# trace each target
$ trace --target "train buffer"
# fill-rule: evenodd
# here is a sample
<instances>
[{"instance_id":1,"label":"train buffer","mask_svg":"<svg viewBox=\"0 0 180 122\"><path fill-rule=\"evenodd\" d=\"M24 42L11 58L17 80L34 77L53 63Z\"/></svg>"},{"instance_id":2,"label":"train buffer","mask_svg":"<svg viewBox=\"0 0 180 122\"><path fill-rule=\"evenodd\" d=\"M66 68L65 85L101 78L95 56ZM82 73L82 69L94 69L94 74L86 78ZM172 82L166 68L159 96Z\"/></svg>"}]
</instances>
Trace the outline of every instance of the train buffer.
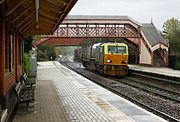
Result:
<instances>
[{"instance_id":1,"label":"train buffer","mask_svg":"<svg viewBox=\"0 0 180 122\"><path fill-rule=\"evenodd\" d=\"M28 84L24 82L26 81L22 78L24 80L19 81L15 87L14 89L17 97L18 99L18 104L22 103L26 103L26 107L29 112L29 108L34 108L34 106L33 106L29 103L34 103L35 99L35 86L32 84ZM27 77L26 78L27 80Z\"/></svg>"}]
</instances>

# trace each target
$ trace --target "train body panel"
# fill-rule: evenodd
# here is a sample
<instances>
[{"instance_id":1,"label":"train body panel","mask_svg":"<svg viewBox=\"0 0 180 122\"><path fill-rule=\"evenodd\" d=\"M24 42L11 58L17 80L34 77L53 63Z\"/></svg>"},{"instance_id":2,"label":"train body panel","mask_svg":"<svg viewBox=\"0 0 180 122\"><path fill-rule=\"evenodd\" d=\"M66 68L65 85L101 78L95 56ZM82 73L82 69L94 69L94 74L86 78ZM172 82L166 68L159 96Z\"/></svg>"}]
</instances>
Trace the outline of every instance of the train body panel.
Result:
<instances>
[{"instance_id":1,"label":"train body panel","mask_svg":"<svg viewBox=\"0 0 180 122\"><path fill-rule=\"evenodd\" d=\"M128 66L126 65L117 65L119 66L115 65L104 65L104 74L107 74L113 76L123 76L128 74Z\"/></svg>"},{"instance_id":2,"label":"train body panel","mask_svg":"<svg viewBox=\"0 0 180 122\"><path fill-rule=\"evenodd\" d=\"M74 62L82 62L82 48L76 48L74 51L74 60L73 58Z\"/></svg>"},{"instance_id":3,"label":"train body panel","mask_svg":"<svg viewBox=\"0 0 180 122\"><path fill-rule=\"evenodd\" d=\"M119 55L105 54L104 57L104 65L127 65L128 61L128 55L127 54L125 55Z\"/></svg>"},{"instance_id":4,"label":"train body panel","mask_svg":"<svg viewBox=\"0 0 180 122\"><path fill-rule=\"evenodd\" d=\"M84 67L94 70L96 70L102 73L110 75L123 75L121 76L128 74L128 47L126 44L122 43L97 43L92 46L84 47L82 49L82 62Z\"/></svg>"},{"instance_id":5,"label":"train body panel","mask_svg":"<svg viewBox=\"0 0 180 122\"><path fill-rule=\"evenodd\" d=\"M89 60L91 57L91 47L82 47L82 60L85 61L89 61Z\"/></svg>"}]
</instances>

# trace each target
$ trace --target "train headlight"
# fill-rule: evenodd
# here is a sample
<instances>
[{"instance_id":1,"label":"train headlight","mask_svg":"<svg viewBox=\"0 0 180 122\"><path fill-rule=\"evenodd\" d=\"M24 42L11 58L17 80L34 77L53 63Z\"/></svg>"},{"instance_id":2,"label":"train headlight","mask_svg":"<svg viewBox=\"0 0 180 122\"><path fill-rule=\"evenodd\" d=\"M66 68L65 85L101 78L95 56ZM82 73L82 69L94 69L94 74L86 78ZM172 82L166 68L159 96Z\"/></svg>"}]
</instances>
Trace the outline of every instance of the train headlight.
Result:
<instances>
[{"instance_id":1,"label":"train headlight","mask_svg":"<svg viewBox=\"0 0 180 122\"><path fill-rule=\"evenodd\" d=\"M122 61L122 64L127 64L127 61Z\"/></svg>"},{"instance_id":2,"label":"train headlight","mask_svg":"<svg viewBox=\"0 0 180 122\"><path fill-rule=\"evenodd\" d=\"M111 63L113 61L111 60L107 60L107 63Z\"/></svg>"}]
</instances>

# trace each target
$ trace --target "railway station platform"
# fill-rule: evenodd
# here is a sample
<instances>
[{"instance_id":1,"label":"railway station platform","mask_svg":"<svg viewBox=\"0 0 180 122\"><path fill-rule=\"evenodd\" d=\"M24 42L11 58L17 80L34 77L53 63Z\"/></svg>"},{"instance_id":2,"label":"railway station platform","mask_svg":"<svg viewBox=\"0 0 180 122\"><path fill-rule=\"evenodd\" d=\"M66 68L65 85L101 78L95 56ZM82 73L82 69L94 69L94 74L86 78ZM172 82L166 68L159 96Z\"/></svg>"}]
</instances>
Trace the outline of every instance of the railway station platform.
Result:
<instances>
[{"instance_id":1,"label":"railway station platform","mask_svg":"<svg viewBox=\"0 0 180 122\"><path fill-rule=\"evenodd\" d=\"M37 74L36 95L36 101L34 105L34 112L27 112L23 105L19 107L13 120L13 122L165 122L167 121L141 108L109 91L78 74L65 67L58 62L38 62Z\"/></svg>"},{"instance_id":2,"label":"railway station platform","mask_svg":"<svg viewBox=\"0 0 180 122\"><path fill-rule=\"evenodd\" d=\"M135 71L137 71L142 72L155 74L169 77L180 78L180 71L179 70L175 70L167 67L151 67L147 66L135 65L128 65L130 70Z\"/></svg>"}]
</instances>

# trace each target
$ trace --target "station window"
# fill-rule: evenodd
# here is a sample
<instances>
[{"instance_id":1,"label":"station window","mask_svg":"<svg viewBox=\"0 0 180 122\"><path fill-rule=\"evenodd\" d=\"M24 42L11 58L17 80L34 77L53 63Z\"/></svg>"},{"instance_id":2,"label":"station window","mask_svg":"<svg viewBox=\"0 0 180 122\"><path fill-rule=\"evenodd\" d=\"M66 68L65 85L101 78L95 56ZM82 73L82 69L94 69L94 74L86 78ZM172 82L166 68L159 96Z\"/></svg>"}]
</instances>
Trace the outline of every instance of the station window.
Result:
<instances>
[{"instance_id":1,"label":"station window","mask_svg":"<svg viewBox=\"0 0 180 122\"><path fill-rule=\"evenodd\" d=\"M9 71L11 72L14 66L12 65L14 64L13 53L14 52L13 49L14 45L13 44L13 36L14 35L10 34L9 43Z\"/></svg>"},{"instance_id":2,"label":"station window","mask_svg":"<svg viewBox=\"0 0 180 122\"><path fill-rule=\"evenodd\" d=\"M11 72L12 70L13 68L14 70L14 42L13 35L10 31L10 30L6 28L5 36L6 34L5 38L6 36L5 45L5 54L4 52L5 56L5 72Z\"/></svg>"},{"instance_id":3,"label":"station window","mask_svg":"<svg viewBox=\"0 0 180 122\"><path fill-rule=\"evenodd\" d=\"M23 53L24 49L23 51L24 47L24 43L22 42L21 41L20 54L20 65L24 64L23 63Z\"/></svg>"},{"instance_id":4,"label":"station window","mask_svg":"<svg viewBox=\"0 0 180 122\"><path fill-rule=\"evenodd\" d=\"M23 61L22 57L23 58L22 56L23 54L23 49L22 51L23 46L22 45L24 44L19 41L18 44L18 64L21 65Z\"/></svg>"},{"instance_id":5,"label":"station window","mask_svg":"<svg viewBox=\"0 0 180 122\"><path fill-rule=\"evenodd\" d=\"M7 27L6 26L5 33L5 40L6 38L5 43L5 53L4 51L5 59L5 72L8 72L9 70L9 32Z\"/></svg>"}]
</instances>

